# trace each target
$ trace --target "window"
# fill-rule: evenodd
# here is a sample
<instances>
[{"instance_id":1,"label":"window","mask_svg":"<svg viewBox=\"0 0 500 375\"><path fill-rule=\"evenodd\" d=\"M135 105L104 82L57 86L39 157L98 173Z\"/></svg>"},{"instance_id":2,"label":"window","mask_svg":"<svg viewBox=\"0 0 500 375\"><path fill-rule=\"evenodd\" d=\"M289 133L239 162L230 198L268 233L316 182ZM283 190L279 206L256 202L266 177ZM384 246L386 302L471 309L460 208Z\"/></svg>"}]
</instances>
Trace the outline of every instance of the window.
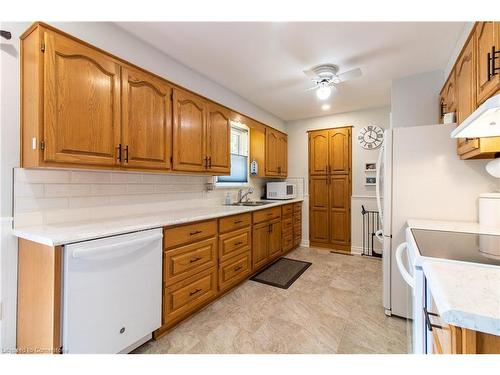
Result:
<instances>
[{"instance_id":1,"label":"window","mask_svg":"<svg viewBox=\"0 0 500 375\"><path fill-rule=\"evenodd\" d=\"M242 124L232 122L231 125L230 146L231 168L231 174L227 176L216 176L216 182L217 186L222 186L226 187L231 186L241 186L249 183L248 165L249 132L247 127Z\"/></svg>"}]
</instances>

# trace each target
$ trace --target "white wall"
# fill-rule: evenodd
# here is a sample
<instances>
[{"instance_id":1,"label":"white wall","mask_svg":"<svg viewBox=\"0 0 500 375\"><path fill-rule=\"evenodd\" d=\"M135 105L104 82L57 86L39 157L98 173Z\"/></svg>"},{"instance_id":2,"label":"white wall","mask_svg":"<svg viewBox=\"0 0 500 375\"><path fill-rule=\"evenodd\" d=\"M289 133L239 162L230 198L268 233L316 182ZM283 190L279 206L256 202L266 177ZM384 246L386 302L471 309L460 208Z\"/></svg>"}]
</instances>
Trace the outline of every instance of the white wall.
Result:
<instances>
[{"instance_id":1,"label":"white wall","mask_svg":"<svg viewBox=\"0 0 500 375\"><path fill-rule=\"evenodd\" d=\"M1 324L0 347L12 347L15 343L15 326L12 321L15 317L15 297L16 271L17 242L10 233L13 201L13 168L19 167L19 123L19 114L20 110L19 97L20 76L19 71L19 36L29 27L30 23L24 22L2 22L1 28L12 32L11 41L1 40L1 89L0 93L1 111L0 150L0 213L1 221L0 254L0 298L3 307ZM183 65L156 49L146 44L110 22L75 23L67 22L65 23L53 23L54 26L131 62L231 108L281 130L285 130L283 121L249 102L236 94Z\"/></svg>"},{"instance_id":2,"label":"white wall","mask_svg":"<svg viewBox=\"0 0 500 375\"><path fill-rule=\"evenodd\" d=\"M439 122L439 93L442 87L444 74L442 70L436 70L406 77L392 81L391 94L392 127L424 125L435 124Z\"/></svg>"},{"instance_id":3,"label":"white wall","mask_svg":"<svg viewBox=\"0 0 500 375\"><path fill-rule=\"evenodd\" d=\"M382 128L388 128L390 107L383 107L331 115L308 119L287 122L286 126L288 134L288 172L290 177L304 178L305 184L303 214L303 238L309 239L309 225L308 206L309 202L308 181L308 142L307 131L311 130L338 127L353 125L352 138L352 215L351 221L352 233L352 252L360 252L362 245L362 227L361 204L367 209L376 209L375 192L375 186L364 186L365 180L364 163L378 160L378 150L365 150L357 143L357 132L366 125L376 125Z\"/></svg>"}]
</instances>

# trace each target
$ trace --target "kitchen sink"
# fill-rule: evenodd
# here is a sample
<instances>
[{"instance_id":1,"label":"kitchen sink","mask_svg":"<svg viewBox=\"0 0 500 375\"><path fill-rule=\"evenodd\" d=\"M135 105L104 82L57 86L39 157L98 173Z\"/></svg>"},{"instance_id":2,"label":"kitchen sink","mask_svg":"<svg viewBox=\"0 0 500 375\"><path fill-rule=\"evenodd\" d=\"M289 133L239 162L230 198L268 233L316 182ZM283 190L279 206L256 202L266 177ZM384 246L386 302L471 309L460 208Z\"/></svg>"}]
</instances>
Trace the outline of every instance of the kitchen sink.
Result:
<instances>
[{"instance_id":1,"label":"kitchen sink","mask_svg":"<svg viewBox=\"0 0 500 375\"><path fill-rule=\"evenodd\" d=\"M272 203L274 202L262 201L247 201L249 202L233 203L230 205L237 206L247 206L251 207L260 206Z\"/></svg>"}]
</instances>

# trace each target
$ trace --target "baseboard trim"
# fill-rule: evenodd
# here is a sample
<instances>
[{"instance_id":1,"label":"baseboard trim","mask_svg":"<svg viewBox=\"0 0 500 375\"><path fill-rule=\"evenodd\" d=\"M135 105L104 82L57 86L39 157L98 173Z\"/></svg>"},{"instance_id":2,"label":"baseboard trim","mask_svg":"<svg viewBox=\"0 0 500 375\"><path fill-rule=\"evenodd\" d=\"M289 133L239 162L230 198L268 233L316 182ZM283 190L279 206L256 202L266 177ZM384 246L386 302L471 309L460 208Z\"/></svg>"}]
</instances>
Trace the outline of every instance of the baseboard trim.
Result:
<instances>
[{"instance_id":1,"label":"baseboard trim","mask_svg":"<svg viewBox=\"0 0 500 375\"><path fill-rule=\"evenodd\" d=\"M351 246L351 253L357 255L362 255L363 251L363 248L358 246Z\"/></svg>"}]
</instances>

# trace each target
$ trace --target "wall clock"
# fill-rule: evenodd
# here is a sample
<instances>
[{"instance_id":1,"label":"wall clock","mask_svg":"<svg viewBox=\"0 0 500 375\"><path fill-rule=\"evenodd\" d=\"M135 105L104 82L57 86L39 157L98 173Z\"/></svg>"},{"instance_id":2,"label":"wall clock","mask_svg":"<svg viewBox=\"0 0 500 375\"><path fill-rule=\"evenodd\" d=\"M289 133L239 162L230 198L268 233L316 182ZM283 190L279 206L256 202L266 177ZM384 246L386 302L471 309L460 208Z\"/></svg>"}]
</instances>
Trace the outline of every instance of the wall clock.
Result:
<instances>
[{"instance_id":1,"label":"wall clock","mask_svg":"<svg viewBox=\"0 0 500 375\"><path fill-rule=\"evenodd\" d=\"M358 136L358 141L362 148L370 150L377 149L382 144L384 135L383 131L380 127L373 125L369 125L364 127L359 131Z\"/></svg>"}]
</instances>

